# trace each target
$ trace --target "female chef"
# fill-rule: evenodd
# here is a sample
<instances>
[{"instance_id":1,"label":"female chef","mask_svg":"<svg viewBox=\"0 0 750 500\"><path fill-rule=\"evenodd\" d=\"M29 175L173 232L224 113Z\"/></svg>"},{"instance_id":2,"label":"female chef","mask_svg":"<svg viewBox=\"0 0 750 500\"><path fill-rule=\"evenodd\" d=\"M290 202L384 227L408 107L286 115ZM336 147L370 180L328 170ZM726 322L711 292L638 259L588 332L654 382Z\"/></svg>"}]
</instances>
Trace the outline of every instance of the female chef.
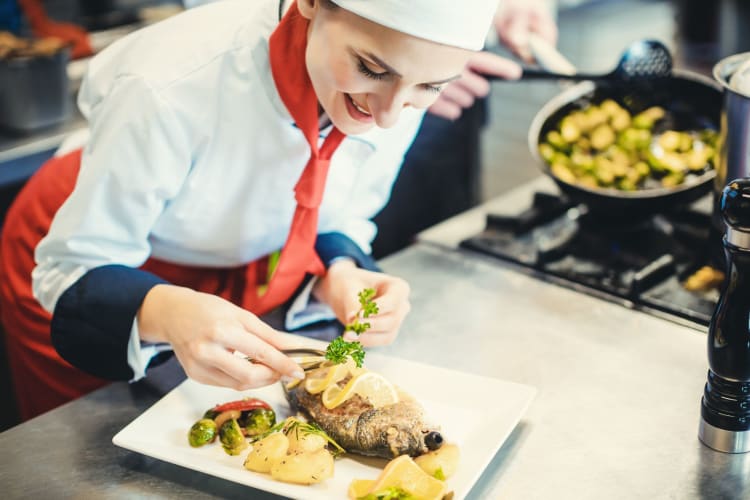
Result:
<instances>
[{"instance_id":1,"label":"female chef","mask_svg":"<svg viewBox=\"0 0 750 500\"><path fill-rule=\"evenodd\" d=\"M408 309L408 286L401 280L376 271L368 252L375 230L369 219L382 207L425 108L431 105L447 83L459 77L472 52L481 48L498 0L467 0L457 9L454 0L299 0L286 11L280 0L221 2L194 9L120 40L92 60L77 100L91 131L84 144L50 160L26 185L8 212L0 246L0 309L21 417L29 418L102 385L106 379L137 380L172 351L190 377L202 383L245 389L269 384L281 377L302 378L300 368L278 350L294 344L292 337L271 328L256 317L282 305L289 305L286 328L329 317L347 322L357 309L357 290L375 287L380 311L360 340L366 347L392 342ZM239 351L256 361L252 364L231 352Z\"/></svg>"}]
</instances>

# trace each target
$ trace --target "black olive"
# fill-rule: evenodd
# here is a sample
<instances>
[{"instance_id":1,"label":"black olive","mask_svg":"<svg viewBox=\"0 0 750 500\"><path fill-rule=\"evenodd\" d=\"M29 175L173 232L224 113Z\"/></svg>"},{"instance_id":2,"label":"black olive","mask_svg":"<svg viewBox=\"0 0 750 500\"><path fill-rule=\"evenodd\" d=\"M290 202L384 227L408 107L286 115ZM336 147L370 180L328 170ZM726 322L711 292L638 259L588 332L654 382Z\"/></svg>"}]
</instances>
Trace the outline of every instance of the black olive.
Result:
<instances>
[{"instance_id":1,"label":"black olive","mask_svg":"<svg viewBox=\"0 0 750 500\"><path fill-rule=\"evenodd\" d=\"M444 440L443 440L442 436L439 432L435 431L431 431L425 436L424 440L426 447L430 450L435 450L439 449L442 445Z\"/></svg>"}]
</instances>

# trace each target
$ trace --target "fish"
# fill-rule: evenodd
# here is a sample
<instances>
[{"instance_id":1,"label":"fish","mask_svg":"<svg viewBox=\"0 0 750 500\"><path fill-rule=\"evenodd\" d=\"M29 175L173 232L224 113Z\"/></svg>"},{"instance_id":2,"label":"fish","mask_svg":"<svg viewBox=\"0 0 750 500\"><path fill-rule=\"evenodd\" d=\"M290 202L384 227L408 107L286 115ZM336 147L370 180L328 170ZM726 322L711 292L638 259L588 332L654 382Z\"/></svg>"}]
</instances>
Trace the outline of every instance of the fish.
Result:
<instances>
[{"instance_id":1,"label":"fish","mask_svg":"<svg viewBox=\"0 0 750 500\"><path fill-rule=\"evenodd\" d=\"M336 408L328 409L323 405L320 394L311 394L305 388L303 383L285 391L291 407L306 416L320 427L334 440L348 452L363 455L391 459L401 455L418 456L439 448L444 441L438 427L426 422L424 410L421 405L410 397L401 397L398 402L380 407L374 407L357 393Z\"/></svg>"}]
</instances>

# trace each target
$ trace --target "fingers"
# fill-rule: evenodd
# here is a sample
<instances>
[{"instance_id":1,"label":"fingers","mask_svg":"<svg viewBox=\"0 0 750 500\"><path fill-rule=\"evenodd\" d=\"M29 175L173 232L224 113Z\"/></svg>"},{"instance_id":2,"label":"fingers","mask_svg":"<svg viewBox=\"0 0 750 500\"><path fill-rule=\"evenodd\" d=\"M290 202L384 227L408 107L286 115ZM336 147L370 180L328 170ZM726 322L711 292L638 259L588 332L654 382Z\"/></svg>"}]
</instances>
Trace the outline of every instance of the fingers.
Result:
<instances>
[{"instance_id":1,"label":"fingers","mask_svg":"<svg viewBox=\"0 0 750 500\"><path fill-rule=\"evenodd\" d=\"M533 55L529 45L529 34L533 32L539 35L552 45L556 45L558 37L558 29L552 14L548 8L541 3L536 3L523 5L519 3L504 10L496 20L496 30L501 41L511 50L527 62L533 62Z\"/></svg>"},{"instance_id":2,"label":"fingers","mask_svg":"<svg viewBox=\"0 0 750 500\"><path fill-rule=\"evenodd\" d=\"M304 371L291 359L282 353L273 345L278 342L282 344L289 339L268 325L252 314L246 311L239 311L240 321L245 330L228 329L225 333L226 337L221 342L225 347L237 350L250 357L256 362L268 367L282 375L293 378L304 379Z\"/></svg>"},{"instance_id":3,"label":"fingers","mask_svg":"<svg viewBox=\"0 0 750 500\"><path fill-rule=\"evenodd\" d=\"M238 390L244 390L261 387L272 384L281 378L280 374L267 366L256 361L251 362L244 358L232 354L227 351L220 352L222 353L217 353L216 360L220 369L237 382L237 385L232 387Z\"/></svg>"},{"instance_id":4,"label":"fingers","mask_svg":"<svg viewBox=\"0 0 750 500\"><path fill-rule=\"evenodd\" d=\"M551 15L547 12L541 13L536 11L530 20L530 31L538 34L553 46L556 45L559 35L557 26Z\"/></svg>"},{"instance_id":5,"label":"fingers","mask_svg":"<svg viewBox=\"0 0 750 500\"><path fill-rule=\"evenodd\" d=\"M488 74L507 79L516 79L520 77L522 72L521 66L514 61L486 51L482 51L475 54L469 61L468 66L473 72L483 74Z\"/></svg>"},{"instance_id":6,"label":"fingers","mask_svg":"<svg viewBox=\"0 0 750 500\"><path fill-rule=\"evenodd\" d=\"M500 25L498 29L498 35L505 45L527 62L531 62L533 58L528 46L528 40L529 28L531 20L531 13L524 9L516 9L510 13Z\"/></svg>"},{"instance_id":7,"label":"fingers","mask_svg":"<svg viewBox=\"0 0 750 500\"><path fill-rule=\"evenodd\" d=\"M462 107L453 102L441 95L441 97L427 110L432 114L452 121L458 119L462 112Z\"/></svg>"},{"instance_id":8,"label":"fingers","mask_svg":"<svg viewBox=\"0 0 750 500\"><path fill-rule=\"evenodd\" d=\"M474 104L476 97L484 97L490 92L490 82L483 76L474 70L508 79L514 79L520 77L520 66L513 62L492 54L487 54L492 57L483 56L478 53L476 57L476 65L471 61L460 79L448 85L442 92L440 97L428 110L433 114L451 120L459 118L464 108L468 108Z\"/></svg>"},{"instance_id":9,"label":"fingers","mask_svg":"<svg viewBox=\"0 0 750 500\"><path fill-rule=\"evenodd\" d=\"M186 351L175 351L176 356L188 375L196 381L207 384L232 388L236 390L244 390L266 386L278 381L281 375L265 365L251 363L241 357L234 355L217 343L203 343L195 346Z\"/></svg>"},{"instance_id":10,"label":"fingers","mask_svg":"<svg viewBox=\"0 0 750 500\"><path fill-rule=\"evenodd\" d=\"M474 103L475 97L471 92L461 85L457 84L447 86L443 91L442 97L451 101L456 104L461 108L468 108Z\"/></svg>"}]
</instances>

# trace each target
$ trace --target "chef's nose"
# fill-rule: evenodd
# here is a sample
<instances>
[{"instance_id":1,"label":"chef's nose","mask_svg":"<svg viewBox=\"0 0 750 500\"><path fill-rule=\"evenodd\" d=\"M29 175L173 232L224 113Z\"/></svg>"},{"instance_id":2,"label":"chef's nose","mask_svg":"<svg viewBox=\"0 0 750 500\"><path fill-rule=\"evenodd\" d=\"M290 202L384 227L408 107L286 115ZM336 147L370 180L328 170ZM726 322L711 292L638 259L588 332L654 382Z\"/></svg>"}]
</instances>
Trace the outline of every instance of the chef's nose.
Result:
<instances>
[{"instance_id":1,"label":"chef's nose","mask_svg":"<svg viewBox=\"0 0 750 500\"><path fill-rule=\"evenodd\" d=\"M402 110L408 105L408 96L407 91L393 87L388 93L373 96L373 106L370 108L376 123L380 128L390 128L396 123Z\"/></svg>"}]
</instances>

